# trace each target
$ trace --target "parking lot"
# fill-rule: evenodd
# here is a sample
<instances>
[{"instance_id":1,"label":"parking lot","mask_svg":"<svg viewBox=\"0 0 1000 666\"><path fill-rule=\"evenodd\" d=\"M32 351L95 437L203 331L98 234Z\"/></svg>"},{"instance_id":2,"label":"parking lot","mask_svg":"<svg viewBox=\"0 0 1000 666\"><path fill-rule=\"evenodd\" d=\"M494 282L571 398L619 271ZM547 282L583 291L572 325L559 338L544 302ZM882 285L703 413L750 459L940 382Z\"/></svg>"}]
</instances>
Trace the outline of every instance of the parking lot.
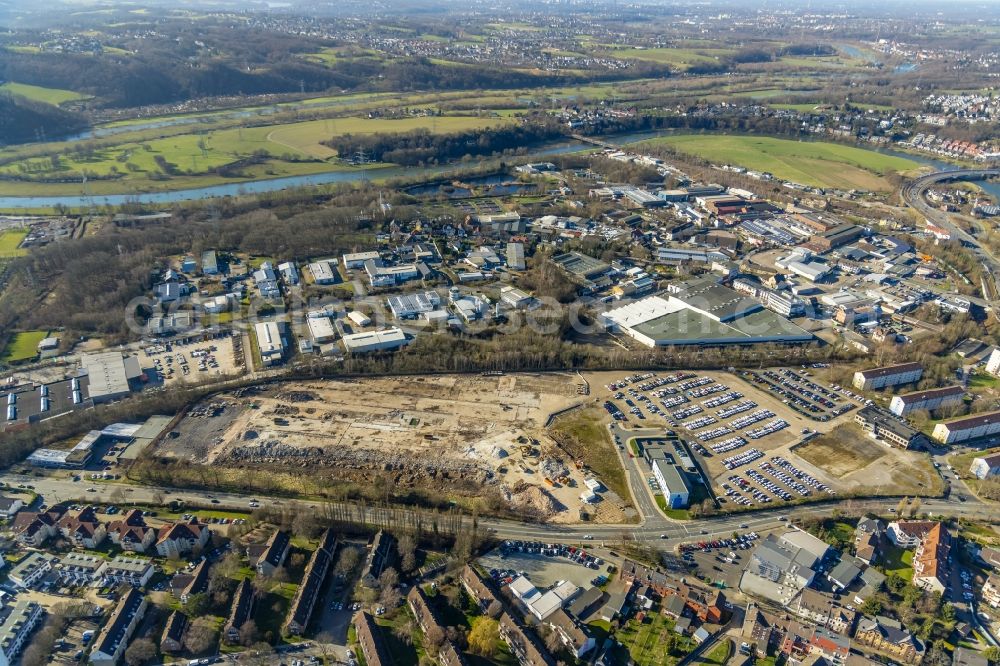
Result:
<instances>
[{"instance_id":1,"label":"parking lot","mask_svg":"<svg viewBox=\"0 0 1000 666\"><path fill-rule=\"evenodd\" d=\"M235 336L195 342L188 344L174 344L166 343L144 347L141 362L151 384L195 383L224 376L241 374L245 368L241 337Z\"/></svg>"},{"instance_id":2,"label":"parking lot","mask_svg":"<svg viewBox=\"0 0 1000 666\"><path fill-rule=\"evenodd\" d=\"M811 419L823 422L828 421L855 408L855 404L842 395L840 387L824 387L809 379L810 373L804 369L794 370L786 368L764 370L760 372L748 370L741 372L744 378L781 397L790 408Z\"/></svg>"},{"instance_id":3,"label":"parking lot","mask_svg":"<svg viewBox=\"0 0 1000 666\"><path fill-rule=\"evenodd\" d=\"M680 548L682 560L687 568L700 575L709 577L715 585L721 583L727 588L737 588L750 553L761 536L754 531L732 538L709 541L702 541L683 544Z\"/></svg>"},{"instance_id":4,"label":"parking lot","mask_svg":"<svg viewBox=\"0 0 1000 666\"><path fill-rule=\"evenodd\" d=\"M518 575L524 575L538 588L550 587L560 581L568 581L584 589L594 586L596 577L609 574L609 563L605 561L606 553L596 555L585 548L581 549L554 544L550 546L539 542L526 542L508 541L496 549L482 556L479 561L499 586L505 585Z\"/></svg>"},{"instance_id":5,"label":"parking lot","mask_svg":"<svg viewBox=\"0 0 1000 666\"><path fill-rule=\"evenodd\" d=\"M843 420L863 401L840 387L822 386L812 379L812 368L774 368L760 371L743 371L737 375L711 372L700 373L679 371L668 374L642 373L614 379L605 386L609 396L603 406L615 421L622 426L636 422L644 429L654 428L662 422L667 435L682 437L711 479L721 502L746 507L785 502L835 493L834 481L795 455L791 448L803 438L809 438Z\"/></svg>"}]
</instances>

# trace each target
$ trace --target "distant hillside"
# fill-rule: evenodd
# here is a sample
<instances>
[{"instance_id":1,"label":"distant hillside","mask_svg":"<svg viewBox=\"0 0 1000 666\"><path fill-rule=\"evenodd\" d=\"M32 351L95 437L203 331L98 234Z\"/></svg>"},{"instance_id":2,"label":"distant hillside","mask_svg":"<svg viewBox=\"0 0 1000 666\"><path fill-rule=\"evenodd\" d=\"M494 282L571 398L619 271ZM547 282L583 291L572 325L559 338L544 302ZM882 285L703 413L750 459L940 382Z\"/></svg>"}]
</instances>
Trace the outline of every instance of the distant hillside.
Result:
<instances>
[{"instance_id":1,"label":"distant hillside","mask_svg":"<svg viewBox=\"0 0 1000 666\"><path fill-rule=\"evenodd\" d=\"M87 119L81 114L63 110L55 106L8 93L0 93L0 144L22 143L42 139L54 139L85 130L89 125Z\"/></svg>"}]
</instances>

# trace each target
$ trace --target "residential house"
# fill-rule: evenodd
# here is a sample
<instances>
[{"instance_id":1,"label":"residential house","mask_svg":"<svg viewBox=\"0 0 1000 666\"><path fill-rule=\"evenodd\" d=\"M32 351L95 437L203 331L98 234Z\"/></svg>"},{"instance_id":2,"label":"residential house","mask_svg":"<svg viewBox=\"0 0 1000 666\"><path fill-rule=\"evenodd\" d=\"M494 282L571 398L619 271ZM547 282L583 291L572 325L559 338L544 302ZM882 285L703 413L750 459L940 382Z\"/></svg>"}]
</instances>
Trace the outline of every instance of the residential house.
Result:
<instances>
[{"instance_id":1,"label":"residential house","mask_svg":"<svg viewBox=\"0 0 1000 666\"><path fill-rule=\"evenodd\" d=\"M438 636L445 637L447 628L436 615L422 588L418 585L414 585L407 596L407 601L418 624L425 635L437 634ZM461 665L467 663L457 646L449 639L445 639L439 650L440 653L447 653L447 656L439 654L439 661L443 666Z\"/></svg>"},{"instance_id":2,"label":"residential house","mask_svg":"<svg viewBox=\"0 0 1000 666\"><path fill-rule=\"evenodd\" d=\"M394 663L390 653L381 634L381 630L371 615L364 611L355 614L353 621L359 646L364 657L365 663L369 666L384 666Z\"/></svg>"},{"instance_id":3,"label":"residential house","mask_svg":"<svg viewBox=\"0 0 1000 666\"><path fill-rule=\"evenodd\" d=\"M70 552L60 557L56 565L56 569L62 585L71 586L89 585L100 578L107 561L103 558L95 555L74 552Z\"/></svg>"},{"instance_id":4,"label":"residential house","mask_svg":"<svg viewBox=\"0 0 1000 666\"><path fill-rule=\"evenodd\" d=\"M794 613L814 623L825 627L838 634L849 635L854 624L856 613L843 607L830 596L811 588L804 588L788 607Z\"/></svg>"},{"instance_id":5,"label":"residential house","mask_svg":"<svg viewBox=\"0 0 1000 666\"><path fill-rule=\"evenodd\" d=\"M950 534L942 523L936 523L925 535L916 549L913 560L913 584L926 590L944 593L950 577L949 559L951 544Z\"/></svg>"},{"instance_id":6,"label":"residential house","mask_svg":"<svg viewBox=\"0 0 1000 666\"><path fill-rule=\"evenodd\" d=\"M480 612L484 612L494 603L500 603L496 595L490 586L477 570L467 564L462 571L460 579L464 588L471 598L477 602Z\"/></svg>"},{"instance_id":7,"label":"residential house","mask_svg":"<svg viewBox=\"0 0 1000 666\"><path fill-rule=\"evenodd\" d=\"M555 666L555 661L540 642L531 634L526 633L514 620L508 613L504 612L499 619L501 637L505 640L515 657L522 666Z\"/></svg>"},{"instance_id":8,"label":"residential house","mask_svg":"<svg viewBox=\"0 0 1000 666\"><path fill-rule=\"evenodd\" d=\"M180 652L183 648L183 639L185 630L187 626L187 617L177 609L170 614L165 625L160 643L160 651L167 654Z\"/></svg>"},{"instance_id":9,"label":"residential house","mask_svg":"<svg viewBox=\"0 0 1000 666\"><path fill-rule=\"evenodd\" d=\"M8 575L8 580L16 586L23 589L31 588L44 578L52 569L55 557L46 553L38 552L30 552L16 564L12 567Z\"/></svg>"},{"instance_id":10,"label":"residential house","mask_svg":"<svg viewBox=\"0 0 1000 666\"><path fill-rule=\"evenodd\" d=\"M861 561L848 555L844 555L841 560L827 575L828 580L833 584L835 590L843 590L849 587L857 580L861 573L863 564Z\"/></svg>"},{"instance_id":11,"label":"residential house","mask_svg":"<svg viewBox=\"0 0 1000 666\"><path fill-rule=\"evenodd\" d=\"M319 545L311 557L306 567L302 582L297 589L292 601L286 621L283 627L283 634L288 635L299 635L306 630L327 573L332 562L337 548L337 540L336 535L333 531L328 529L321 536Z\"/></svg>"},{"instance_id":12,"label":"residential house","mask_svg":"<svg viewBox=\"0 0 1000 666\"><path fill-rule=\"evenodd\" d=\"M99 572L107 584L126 584L136 588L145 586L154 573L155 569L151 561L142 558L119 555L106 563L108 564Z\"/></svg>"},{"instance_id":13,"label":"residential house","mask_svg":"<svg viewBox=\"0 0 1000 666\"><path fill-rule=\"evenodd\" d=\"M917 547L927 533L931 529L937 524L934 521L903 520L891 522L887 527L886 534L891 542L898 547L906 549L913 549Z\"/></svg>"},{"instance_id":14,"label":"residential house","mask_svg":"<svg viewBox=\"0 0 1000 666\"><path fill-rule=\"evenodd\" d=\"M981 590L981 596L982 602L993 608L1000 608L1000 577L994 574L990 574L987 578Z\"/></svg>"},{"instance_id":15,"label":"residential house","mask_svg":"<svg viewBox=\"0 0 1000 666\"><path fill-rule=\"evenodd\" d=\"M245 577L237 586L231 611L223 630L223 637L230 644L239 642L241 631L245 623L251 619L255 602L255 593L250 577Z\"/></svg>"},{"instance_id":16,"label":"residential house","mask_svg":"<svg viewBox=\"0 0 1000 666\"><path fill-rule=\"evenodd\" d=\"M61 535L73 544L77 548L92 550L98 548L105 538L107 533L105 526L98 518L94 507L89 506L77 512L67 512L57 523L57 527Z\"/></svg>"},{"instance_id":17,"label":"residential house","mask_svg":"<svg viewBox=\"0 0 1000 666\"><path fill-rule=\"evenodd\" d=\"M559 609L547 617L545 621L556 634L569 652L579 659L595 648L596 642L593 636L586 626L574 619L563 610Z\"/></svg>"},{"instance_id":18,"label":"residential house","mask_svg":"<svg viewBox=\"0 0 1000 666\"><path fill-rule=\"evenodd\" d=\"M268 576L272 575L274 571L283 565L288 554L290 546L290 539L288 534L281 530L276 530L264 544L252 544L247 547L247 555L251 565L257 570L258 574Z\"/></svg>"},{"instance_id":19,"label":"residential house","mask_svg":"<svg viewBox=\"0 0 1000 666\"><path fill-rule=\"evenodd\" d=\"M863 517L859 519L855 534L854 546L856 558L869 565L877 564L883 555L886 526L882 519L876 518Z\"/></svg>"},{"instance_id":20,"label":"residential house","mask_svg":"<svg viewBox=\"0 0 1000 666\"><path fill-rule=\"evenodd\" d=\"M36 602L22 599L18 601L0 625L0 663L5 665L15 663L18 656L27 643L30 635L41 622L43 611L42 607Z\"/></svg>"},{"instance_id":21,"label":"residential house","mask_svg":"<svg viewBox=\"0 0 1000 666\"><path fill-rule=\"evenodd\" d=\"M17 512L24 506L23 500L15 497L0 497L0 515L8 520L14 517Z\"/></svg>"},{"instance_id":22,"label":"residential house","mask_svg":"<svg viewBox=\"0 0 1000 666\"><path fill-rule=\"evenodd\" d=\"M876 616L872 618L864 616L859 620L854 638L856 642L880 652L886 653L908 663L918 663L923 655L924 648L901 623L894 619L883 616Z\"/></svg>"},{"instance_id":23,"label":"residential house","mask_svg":"<svg viewBox=\"0 0 1000 666\"><path fill-rule=\"evenodd\" d=\"M113 666L119 662L137 625L141 620L147 607L147 600L141 592L134 588L130 588L122 596L107 622L101 630L93 644L93 649L90 655L90 662L96 666Z\"/></svg>"},{"instance_id":24,"label":"residential house","mask_svg":"<svg viewBox=\"0 0 1000 666\"><path fill-rule=\"evenodd\" d=\"M193 595L205 593L208 589L209 569L209 559L204 559L198 564L190 574L180 573L175 574L170 583L171 591L182 603L186 603Z\"/></svg>"},{"instance_id":25,"label":"residential house","mask_svg":"<svg viewBox=\"0 0 1000 666\"><path fill-rule=\"evenodd\" d=\"M107 535L111 542L127 552L145 553L155 542L157 533L155 529L146 525L142 511L133 509L122 515L121 519L109 523L107 527Z\"/></svg>"},{"instance_id":26,"label":"residential house","mask_svg":"<svg viewBox=\"0 0 1000 666\"><path fill-rule=\"evenodd\" d=\"M821 657L835 664L842 664L850 654L850 639L846 636L835 633L824 627L815 627L809 640L809 654Z\"/></svg>"},{"instance_id":27,"label":"residential house","mask_svg":"<svg viewBox=\"0 0 1000 666\"><path fill-rule=\"evenodd\" d=\"M199 522L197 518L193 518L185 522L180 522L164 527L160 530L156 548L157 553L162 557L175 558L193 551L202 549L207 545L211 533L207 526Z\"/></svg>"},{"instance_id":28,"label":"residential house","mask_svg":"<svg viewBox=\"0 0 1000 666\"><path fill-rule=\"evenodd\" d=\"M363 586L371 588L375 587L382 572L391 565L394 559L395 547L395 539L389 534L380 530L374 537L369 547L361 577L361 582Z\"/></svg>"},{"instance_id":29,"label":"residential house","mask_svg":"<svg viewBox=\"0 0 1000 666\"><path fill-rule=\"evenodd\" d=\"M1000 453L996 453L991 455L974 458L970 469L970 473L980 480L1000 475Z\"/></svg>"},{"instance_id":30,"label":"residential house","mask_svg":"<svg viewBox=\"0 0 1000 666\"><path fill-rule=\"evenodd\" d=\"M53 509L43 513L27 512L19 512L15 517L11 527L17 541L23 545L31 547L39 548L50 538L56 536L59 532L57 523L62 516L62 511Z\"/></svg>"}]
</instances>

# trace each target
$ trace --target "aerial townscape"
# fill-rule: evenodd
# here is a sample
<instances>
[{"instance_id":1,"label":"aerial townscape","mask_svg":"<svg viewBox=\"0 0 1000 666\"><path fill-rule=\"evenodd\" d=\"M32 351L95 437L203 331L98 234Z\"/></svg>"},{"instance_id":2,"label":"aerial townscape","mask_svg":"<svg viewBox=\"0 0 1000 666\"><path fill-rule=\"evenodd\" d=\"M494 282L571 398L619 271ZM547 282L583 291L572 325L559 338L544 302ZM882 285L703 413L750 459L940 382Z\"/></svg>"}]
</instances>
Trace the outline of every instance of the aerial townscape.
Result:
<instances>
[{"instance_id":1,"label":"aerial townscape","mask_svg":"<svg viewBox=\"0 0 1000 666\"><path fill-rule=\"evenodd\" d=\"M1000 666L1000 1L832 2L828 0L510 0L506 2L307 0L7 0L0 16L0 666Z\"/></svg>"}]
</instances>

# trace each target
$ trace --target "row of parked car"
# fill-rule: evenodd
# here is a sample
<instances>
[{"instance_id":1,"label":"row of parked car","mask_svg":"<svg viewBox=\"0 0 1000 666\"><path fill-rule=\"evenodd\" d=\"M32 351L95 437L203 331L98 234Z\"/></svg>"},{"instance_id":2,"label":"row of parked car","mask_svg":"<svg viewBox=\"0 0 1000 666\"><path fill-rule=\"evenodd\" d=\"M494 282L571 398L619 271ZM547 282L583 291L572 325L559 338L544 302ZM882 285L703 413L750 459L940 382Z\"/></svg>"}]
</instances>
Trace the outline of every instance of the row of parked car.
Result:
<instances>
[{"instance_id":1,"label":"row of parked car","mask_svg":"<svg viewBox=\"0 0 1000 666\"><path fill-rule=\"evenodd\" d=\"M514 552L520 552L532 554L539 554L549 557L563 557L589 568L597 569L604 563L603 559L589 554L583 549L556 543L546 543L535 541L505 541L501 546L502 557Z\"/></svg>"}]
</instances>

